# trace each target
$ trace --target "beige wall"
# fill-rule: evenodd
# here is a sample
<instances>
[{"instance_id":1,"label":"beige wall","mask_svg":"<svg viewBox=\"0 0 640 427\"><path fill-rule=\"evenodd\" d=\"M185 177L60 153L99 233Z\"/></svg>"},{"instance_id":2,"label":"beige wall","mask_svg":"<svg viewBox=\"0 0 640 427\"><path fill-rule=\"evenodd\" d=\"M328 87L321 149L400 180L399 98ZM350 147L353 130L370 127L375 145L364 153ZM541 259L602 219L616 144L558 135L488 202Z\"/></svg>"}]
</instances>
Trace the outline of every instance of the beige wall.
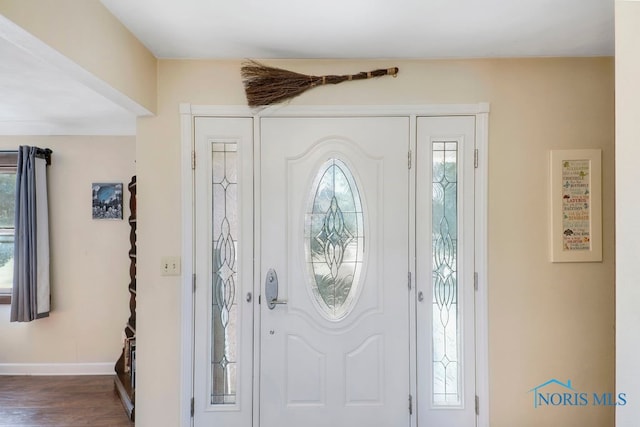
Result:
<instances>
[{"instance_id":1,"label":"beige wall","mask_svg":"<svg viewBox=\"0 0 640 427\"><path fill-rule=\"evenodd\" d=\"M533 409L531 388L551 378L569 380L581 391L614 392L614 70L612 58L583 59L528 59L441 61L268 61L304 73L347 73L395 65L401 67L398 79L388 78L315 89L294 100L293 104L426 104L490 102L489 197L489 310L491 427L591 427L613 427L614 409L605 407L557 408ZM245 103L238 61L161 61L159 65L158 117L139 119L136 155L139 184L138 283L138 353L137 426L179 425L180 379L180 279L160 276L160 256L180 254L180 144L179 103L232 105ZM553 264L548 261L548 165L549 149L598 148L603 150L603 182L604 262L590 264Z\"/></svg>"},{"instance_id":2,"label":"beige wall","mask_svg":"<svg viewBox=\"0 0 640 427\"><path fill-rule=\"evenodd\" d=\"M0 0L0 13L21 27L134 101L153 113L156 109L157 59L97 0L59 0L53 1L31 0Z\"/></svg>"},{"instance_id":3,"label":"beige wall","mask_svg":"<svg viewBox=\"0 0 640 427\"><path fill-rule=\"evenodd\" d=\"M4 364L50 364L115 363L121 350L121 336L129 314L127 286L129 282L129 226L127 221L91 220L91 183L96 182L121 182L126 185L135 171L135 137L18 137L0 136L0 149L15 149L20 145L34 145L53 149L52 164L48 169L50 210L51 285L52 307L50 317L28 323L9 323L10 306L0 304L0 370L5 369ZM125 192L125 218L129 217L128 194Z\"/></svg>"},{"instance_id":4,"label":"beige wall","mask_svg":"<svg viewBox=\"0 0 640 427\"><path fill-rule=\"evenodd\" d=\"M640 366L639 362L640 346L640 282L638 272L640 249L640 201L637 184L640 180L640 169L637 161L640 156L640 72L640 54L638 50L640 43L640 2L619 0L615 2L616 18L616 226L616 249L618 254L616 276L616 321L617 325L616 348L616 385L619 392L626 392L637 396L640 389ZM617 408L616 417L617 427L636 427L640 418L640 400L634 398L627 407Z\"/></svg>"}]
</instances>

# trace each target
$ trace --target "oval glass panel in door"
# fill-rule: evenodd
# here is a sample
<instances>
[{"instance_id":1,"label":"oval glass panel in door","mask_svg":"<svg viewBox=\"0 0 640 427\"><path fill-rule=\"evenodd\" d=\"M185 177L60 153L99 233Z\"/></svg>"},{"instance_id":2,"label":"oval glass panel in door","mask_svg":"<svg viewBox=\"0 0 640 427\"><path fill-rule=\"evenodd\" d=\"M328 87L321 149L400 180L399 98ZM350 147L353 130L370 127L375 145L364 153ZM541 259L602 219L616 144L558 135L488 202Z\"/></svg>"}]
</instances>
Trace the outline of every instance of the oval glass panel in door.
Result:
<instances>
[{"instance_id":1,"label":"oval glass panel in door","mask_svg":"<svg viewBox=\"0 0 640 427\"><path fill-rule=\"evenodd\" d=\"M364 217L360 194L353 175L347 165L341 160L333 158L323 164L317 173L311 188L305 219L305 253L309 276L310 289L313 299L323 316L330 320L339 320L347 315L355 303L362 266L364 250Z\"/></svg>"}]
</instances>

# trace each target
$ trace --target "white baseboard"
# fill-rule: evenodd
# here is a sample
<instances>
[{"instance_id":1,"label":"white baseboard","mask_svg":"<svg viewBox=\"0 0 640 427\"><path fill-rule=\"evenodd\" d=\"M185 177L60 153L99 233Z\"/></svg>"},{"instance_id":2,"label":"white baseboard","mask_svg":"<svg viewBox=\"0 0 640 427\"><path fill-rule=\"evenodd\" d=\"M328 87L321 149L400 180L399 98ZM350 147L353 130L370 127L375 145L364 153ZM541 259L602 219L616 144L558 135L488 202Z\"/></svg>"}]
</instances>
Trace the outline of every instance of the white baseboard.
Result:
<instances>
[{"instance_id":1,"label":"white baseboard","mask_svg":"<svg viewBox=\"0 0 640 427\"><path fill-rule=\"evenodd\" d=\"M0 363L0 375L92 375L115 375L114 362L107 363L17 363Z\"/></svg>"}]
</instances>

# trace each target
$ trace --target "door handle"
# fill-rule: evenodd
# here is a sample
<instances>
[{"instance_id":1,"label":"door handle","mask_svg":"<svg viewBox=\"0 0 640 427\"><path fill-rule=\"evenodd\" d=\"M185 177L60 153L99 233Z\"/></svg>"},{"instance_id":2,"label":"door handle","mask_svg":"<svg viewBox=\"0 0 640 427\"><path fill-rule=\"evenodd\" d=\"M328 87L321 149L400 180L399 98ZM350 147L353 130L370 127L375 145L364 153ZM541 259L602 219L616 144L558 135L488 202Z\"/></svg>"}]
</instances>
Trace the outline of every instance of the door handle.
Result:
<instances>
[{"instance_id":1,"label":"door handle","mask_svg":"<svg viewBox=\"0 0 640 427\"><path fill-rule=\"evenodd\" d=\"M265 293L267 304L269 309L273 310L276 305L282 305L287 304L287 300L278 300L278 280L276 272L274 269L269 269L266 276L265 281Z\"/></svg>"}]
</instances>

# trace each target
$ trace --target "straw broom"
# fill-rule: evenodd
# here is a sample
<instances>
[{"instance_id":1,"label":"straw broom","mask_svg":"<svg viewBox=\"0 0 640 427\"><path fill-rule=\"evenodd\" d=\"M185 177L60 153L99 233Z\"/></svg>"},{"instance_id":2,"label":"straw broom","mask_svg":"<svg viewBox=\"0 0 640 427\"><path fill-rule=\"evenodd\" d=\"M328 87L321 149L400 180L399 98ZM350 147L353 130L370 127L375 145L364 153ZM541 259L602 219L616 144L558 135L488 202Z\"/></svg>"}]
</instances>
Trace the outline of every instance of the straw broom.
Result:
<instances>
[{"instance_id":1,"label":"straw broom","mask_svg":"<svg viewBox=\"0 0 640 427\"><path fill-rule=\"evenodd\" d=\"M251 60L245 62L240 70L249 106L254 107L271 105L282 102L295 97L314 87L329 84L337 84L345 81L362 80L389 75L396 77L399 69L395 67L384 69L379 69L367 72L362 72L352 75L332 75L320 76L306 75L274 67L266 66L258 62Z\"/></svg>"}]
</instances>

